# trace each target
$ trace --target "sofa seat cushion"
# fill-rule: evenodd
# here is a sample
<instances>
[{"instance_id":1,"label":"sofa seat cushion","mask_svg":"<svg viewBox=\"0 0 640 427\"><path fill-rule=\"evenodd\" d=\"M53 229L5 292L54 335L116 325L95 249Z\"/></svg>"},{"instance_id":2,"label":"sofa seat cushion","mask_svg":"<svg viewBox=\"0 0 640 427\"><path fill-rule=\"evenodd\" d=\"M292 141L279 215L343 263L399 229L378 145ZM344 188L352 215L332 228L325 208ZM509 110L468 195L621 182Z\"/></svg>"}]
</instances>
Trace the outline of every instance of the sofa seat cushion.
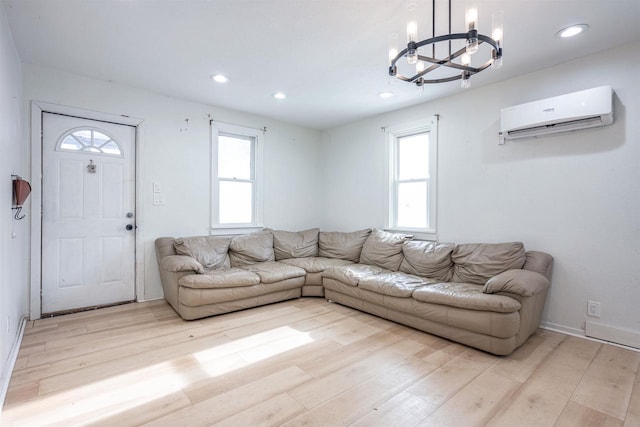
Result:
<instances>
[{"instance_id":1,"label":"sofa seat cushion","mask_svg":"<svg viewBox=\"0 0 640 427\"><path fill-rule=\"evenodd\" d=\"M219 270L205 270L203 274L193 274L182 277L179 281L180 286L197 289L225 288L229 288L251 286L257 285L260 281L260 277L256 274L251 272L236 268Z\"/></svg>"},{"instance_id":2,"label":"sofa seat cushion","mask_svg":"<svg viewBox=\"0 0 640 427\"><path fill-rule=\"evenodd\" d=\"M350 261L335 258L317 257L308 257L306 258L291 258L279 261L281 263L301 268L302 268L308 273L320 273L329 267L349 265L354 263Z\"/></svg>"},{"instance_id":3,"label":"sofa seat cushion","mask_svg":"<svg viewBox=\"0 0 640 427\"><path fill-rule=\"evenodd\" d=\"M417 287L427 285L426 281L419 277L397 272L391 272L387 273L382 273L370 276L363 277L358 284L359 288L384 295L399 297L410 298Z\"/></svg>"},{"instance_id":4,"label":"sofa seat cushion","mask_svg":"<svg viewBox=\"0 0 640 427\"><path fill-rule=\"evenodd\" d=\"M427 286L419 287L414 291L412 296L415 300L428 303L439 304L465 309L496 312L501 313L510 313L518 311L521 307L520 303L514 299L506 296L498 295L492 295L483 293L483 286L473 284L448 282L449 283L439 283Z\"/></svg>"},{"instance_id":5,"label":"sofa seat cushion","mask_svg":"<svg viewBox=\"0 0 640 427\"><path fill-rule=\"evenodd\" d=\"M388 272L388 271L376 266L361 264L353 264L353 265L330 267L325 270L324 269L323 278L330 278L342 282L351 286L357 286L360 280L366 277Z\"/></svg>"},{"instance_id":6,"label":"sofa seat cushion","mask_svg":"<svg viewBox=\"0 0 640 427\"><path fill-rule=\"evenodd\" d=\"M265 284L279 282L288 279L300 277L304 277L306 273L304 269L297 267L283 264L279 262L266 262L243 266L242 269L256 274L260 277L260 281Z\"/></svg>"},{"instance_id":7,"label":"sofa seat cushion","mask_svg":"<svg viewBox=\"0 0 640 427\"><path fill-rule=\"evenodd\" d=\"M438 329L450 326L461 329L463 335L473 332L505 339L515 336L519 329L521 316L519 312L507 313L464 309L440 304L422 302L412 298L402 298L383 295L365 290L358 286L353 287L334 280L325 278L324 286L326 298L342 303L350 301L347 305L389 319L389 312L404 313L423 320L419 322L436 327L431 333L446 332ZM370 304L374 304L380 310L372 311ZM413 326L425 330L418 324ZM440 335L449 338L447 333ZM347 296L346 300L340 296Z\"/></svg>"},{"instance_id":8,"label":"sofa seat cushion","mask_svg":"<svg viewBox=\"0 0 640 427\"><path fill-rule=\"evenodd\" d=\"M180 306L196 307L211 304L215 304L231 302L239 302L250 298L254 298L290 290L294 291L294 298L299 297L301 293L301 289L304 279L299 277L285 280L277 283L267 284L260 283L256 285L231 288L205 289L197 289L184 287L180 287ZM266 303L275 302L264 298L260 298ZM257 299L251 306L261 305ZM240 306L239 309L247 307Z\"/></svg>"}]
</instances>

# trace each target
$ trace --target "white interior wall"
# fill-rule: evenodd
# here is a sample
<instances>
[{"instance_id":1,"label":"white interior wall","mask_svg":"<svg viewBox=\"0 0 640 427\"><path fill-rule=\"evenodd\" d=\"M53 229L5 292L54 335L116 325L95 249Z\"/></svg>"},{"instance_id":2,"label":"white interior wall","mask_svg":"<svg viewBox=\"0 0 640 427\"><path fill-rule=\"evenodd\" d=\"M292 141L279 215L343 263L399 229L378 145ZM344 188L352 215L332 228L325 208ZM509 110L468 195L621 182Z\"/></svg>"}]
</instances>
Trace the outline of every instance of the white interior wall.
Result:
<instances>
[{"instance_id":1,"label":"white interior wall","mask_svg":"<svg viewBox=\"0 0 640 427\"><path fill-rule=\"evenodd\" d=\"M68 73L28 64L23 64L24 103L35 100L105 113L124 114L144 120L140 165L141 180L139 189L142 199L141 212L136 213L144 248L145 299L162 298L162 293L153 243L160 236L208 235L210 223L210 138L209 115L215 120L256 128L267 127L264 150L264 226L294 230L317 226L321 221L320 203L315 196L319 191L319 178L320 132L248 114L181 100L118 84L91 79ZM153 182L158 182L166 198L166 206L153 205Z\"/></svg>"},{"instance_id":2,"label":"white interior wall","mask_svg":"<svg viewBox=\"0 0 640 427\"><path fill-rule=\"evenodd\" d=\"M27 216L19 222L13 218L15 211L11 210L13 199L12 174L17 174L29 180L26 141L22 134L21 119L22 86L21 71L21 64L7 20L3 2L0 6L0 213L0 288L0 406L2 401L2 386L7 384L10 374L8 365L10 353L16 342L21 321L27 313L28 275L29 210L28 201L24 210Z\"/></svg>"},{"instance_id":3,"label":"white interior wall","mask_svg":"<svg viewBox=\"0 0 640 427\"><path fill-rule=\"evenodd\" d=\"M619 329L638 332L640 328L640 143L640 87L632 70L640 66L640 43L635 43L492 85L462 92L458 95L370 118L323 132L324 197L325 213L323 229L349 229L384 225L385 199L385 137L380 127L400 124L439 114L438 235L440 241L475 242L523 241L527 249L546 251L555 257L553 281L543 320L547 325L580 334L585 325L587 299L601 302L601 323ZM497 146L500 108L601 85L611 85L614 89L615 123L609 127Z\"/></svg>"}]
</instances>

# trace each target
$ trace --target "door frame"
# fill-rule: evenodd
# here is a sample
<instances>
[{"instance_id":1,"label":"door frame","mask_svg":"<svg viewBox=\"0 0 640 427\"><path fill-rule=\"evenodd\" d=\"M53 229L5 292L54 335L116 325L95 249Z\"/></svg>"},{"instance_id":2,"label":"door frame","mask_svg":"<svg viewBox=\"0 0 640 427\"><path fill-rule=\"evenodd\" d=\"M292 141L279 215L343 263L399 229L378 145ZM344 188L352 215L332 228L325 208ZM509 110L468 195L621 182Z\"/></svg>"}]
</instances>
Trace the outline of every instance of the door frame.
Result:
<instances>
[{"instance_id":1,"label":"door frame","mask_svg":"<svg viewBox=\"0 0 640 427\"><path fill-rule=\"evenodd\" d=\"M135 297L136 301L144 301L144 249L142 240L143 220L142 204L141 157L145 128L143 119L132 117L127 115L106 113L32 100L30 109L31 149L31 241L29 313L30 320L35 320L41 318L42 303L41 299L42 281L42 184L43 175L42 170L42 140L43 136L42 113L48 113L61 114L86 119L108 122L135 127L135 178L134 183L136 220L134 274Z\"/></svg>"}]
</instances>

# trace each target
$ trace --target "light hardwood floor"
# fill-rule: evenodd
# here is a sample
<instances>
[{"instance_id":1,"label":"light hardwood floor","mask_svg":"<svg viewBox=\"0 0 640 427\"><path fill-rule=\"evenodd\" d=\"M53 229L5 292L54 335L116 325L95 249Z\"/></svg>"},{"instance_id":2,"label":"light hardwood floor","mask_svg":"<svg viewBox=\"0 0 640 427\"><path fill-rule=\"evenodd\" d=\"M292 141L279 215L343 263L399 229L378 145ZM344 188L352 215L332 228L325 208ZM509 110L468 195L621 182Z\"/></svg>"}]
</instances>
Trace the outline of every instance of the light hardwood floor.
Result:
<instances>
[{"instance_id":1,"label":"light hardwood floor","mask_svg":"<svg viewBox=\"0 0 640 427\"><path fill-rule=\"evenodd\" d=\"M180 426L193 425L250 426L284 425L422 426L640 426L640 353L629 350L542 330L509 357L497 357L320 299L305 298L190 322L181 321L164 301L125 305L29 322L27 327L2 414L2 426L79 425L123 426L128 425Z\"/></svg>"}]
</instances>

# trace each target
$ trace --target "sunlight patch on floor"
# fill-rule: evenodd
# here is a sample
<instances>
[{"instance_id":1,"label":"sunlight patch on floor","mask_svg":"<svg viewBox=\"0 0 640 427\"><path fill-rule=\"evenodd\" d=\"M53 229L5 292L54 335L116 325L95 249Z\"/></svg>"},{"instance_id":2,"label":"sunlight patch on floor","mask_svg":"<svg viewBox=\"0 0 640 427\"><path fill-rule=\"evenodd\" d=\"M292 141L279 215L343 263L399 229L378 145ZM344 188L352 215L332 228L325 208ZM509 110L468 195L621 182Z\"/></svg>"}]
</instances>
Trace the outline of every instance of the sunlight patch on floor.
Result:
<instances>
[{"instance_id":1,"label":"sunlight patch on floor","mask_svg":"<svg viewBox=\"0 0 640 427\"><path fill-rule=\"evenodd\" d=\"M310 334L285 326L238 339L170 361L155 364L151 366L131 371L69 390L55 393L5 409L2 413L1 423L9 425L66 425L81 424L91 421L95 422L135 408L179 391L198 379L202 379L201 372L205 372L209 377L216 377L234 371L305 345L314 341Z\"/></svg>"},{"instance_id":2,"label":"sunlight patch on floor","mask_svg":"<svg viewBox=\"0 0 640 427\"><path fill-rule=\"evenodd\" d=\"M2 413L2 423L14 425L52 425L57 423L70 425L72 419L98 413L104 417L122 412L180 390L187 385L187 381L180 372L179 368L172 362L163 362L152 366L112 377L83 386L46 396L6 409Z\"/></svg>"},{"instance_id":3,"label":"sunlight patch on floor","mask_svg":"<svg viewBox=\"0 0 640 427\"><path fill-rule=\"evenodd\" d=\"M202 368L211 376L218 376L238 369L305 345L314 341L309 334L286 326L277 328L243 338L202 351L193 354L194 358L199 362ZM237 358L229 359L228 356L236 354L241 356Z\"/></svg>"}]
</instances>

